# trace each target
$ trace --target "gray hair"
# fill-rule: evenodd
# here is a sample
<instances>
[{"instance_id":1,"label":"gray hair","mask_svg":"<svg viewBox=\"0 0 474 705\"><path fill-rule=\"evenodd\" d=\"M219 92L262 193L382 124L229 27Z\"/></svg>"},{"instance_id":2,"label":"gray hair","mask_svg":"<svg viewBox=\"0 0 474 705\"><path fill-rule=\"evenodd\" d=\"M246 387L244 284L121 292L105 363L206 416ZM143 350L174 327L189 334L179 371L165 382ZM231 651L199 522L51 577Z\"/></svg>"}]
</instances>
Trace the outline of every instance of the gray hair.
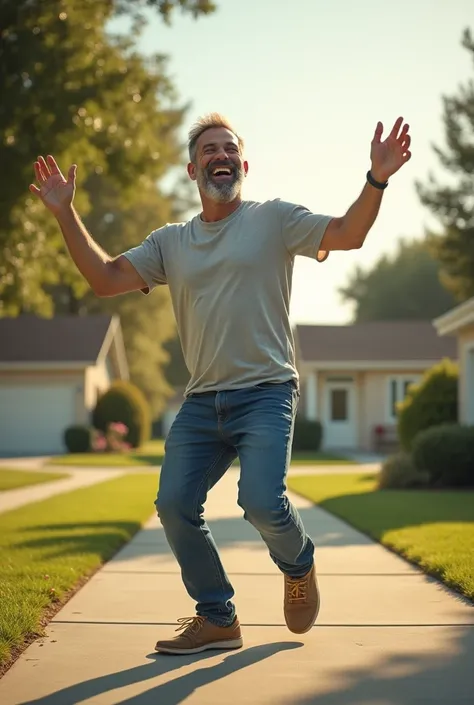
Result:
<instances>
[{"instance_id":1,"label":"gray hair","mask_svg":"<svg viewBox=\"0 0 474 705\"><path fill-rule=\"evenodd\" d=\"M199 118L191 128L188 135L188 148L190 161L194 163L196 158L197 142L200 136L208 129L222 127L227 129L230 131L237 137L240 150L243 151L244 145L244 141L236 132L233 128L229 120L224 116L218 113L214 112Z\"/></svg>"}]
</instances>

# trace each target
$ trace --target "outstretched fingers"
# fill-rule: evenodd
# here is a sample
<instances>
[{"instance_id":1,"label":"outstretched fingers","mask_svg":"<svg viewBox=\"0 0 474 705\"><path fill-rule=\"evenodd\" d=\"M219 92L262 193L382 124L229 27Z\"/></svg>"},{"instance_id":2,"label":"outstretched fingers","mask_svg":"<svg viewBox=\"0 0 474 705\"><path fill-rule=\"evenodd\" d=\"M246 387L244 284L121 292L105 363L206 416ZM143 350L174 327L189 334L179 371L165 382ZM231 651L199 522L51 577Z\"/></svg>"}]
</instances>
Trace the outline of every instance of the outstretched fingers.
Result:
<instances>
[{"instance_id":1,"label":"outstretched fingers","mask_svg":"<svg viewBox=\"0 0 474 705\"><path fill-rule=\"evenodd\" d=\"M378 121L374 134L373 141L375 143L380 143L383 131L383 126L382 122Z\"/></svg>"},{"instance_id":2,"label":"outstretched fingers","mask_svg":"<svg viewBox=\"0 0 474 705\"><path fill-rule=\"evenodd\" d=\"M48 165L44 157L40 156L34 163L34 169L36 180L40 187L44 186L43 185L51 175L53 173L52 169L56 164L52 157L48 157L48 160L52 160L54 164ZM36 195L40 195L41 189L34 184L30 184L29 188L30 192Z\"/></svg>"},{"instance_id":3,"label":"outstretched fingers","mask_svg":"<svg viewBox=\"0 0 474 705\"><path fill-rule=\"evenodd\" d=\"M403 123L403 117L399 117L395 122L391 132L390 135L391 138L394 138L398 140L399 136L400 129Z\"/></svg>"},{"instance_id":4,"label":"outstretched fingers","mask_svg":"<svg viewBox=\"0 0 474 705\"><path fill-rule=\"evenodd\" d=\"M37 160L40 168L40 171L44 181L48 179L51 174L51 172L46 161L43 156L39 156Z\"/></svg>"},{"instance_id":5,"label":"outstretched fingers","mask_svg":"<svg viewBox=\"0 0 474 705\"><path fill-rule=\"evenodd\" d=\"M68 180L67 178L68 183L73 183L71 184L75 185L76 173L77 169L77 165L74 164L69 168L68 173Z\"/></svg>"},{"instance_id":6,"label":"outstretched fingers","mask_svg":"<svg viewBox=\"0 0 474 705\"><path fill-rule=\"evenodd\" d=\"M39 159L34 164L34 169L37 182L41 185L46 181L47 177L44 171L43 170L42 165Z\"/></svg>"},{"instance_id":7,"label":"outstretched fingers","mask_svg":"<svg viewBox=\"0 0 474 705\"><path fill-rule=\"evenodd\" d=\"M411 142L411 137L408 133L408 125L405 125L399 140L400 148L402 153L403 163L407 162L411 157L411 153L409 149Z\"/></svg>"},{"instance_id":8,"label":"outstretched fingers","mask_svg":"<svg viewBox=\"0 0 474 705\"><path fill-rule=\"evenodd\" d=\"M400 145L403 151L407 151L410 145L411 141L411 136L407 134L398 140L400 141Z\"/></svg>"},{"instance_id":9,"label":"outstretched fingers","mask_svg":"<svg viewBox=\"0 0 474 705\"><path fill-rule=\"evenodd\" d=\"M49 168L50 173L53 174L57 174L64 178L60 170L56 161L52 155L48 155L47 158L47 164Z\"/></svg>"}]
</instances>

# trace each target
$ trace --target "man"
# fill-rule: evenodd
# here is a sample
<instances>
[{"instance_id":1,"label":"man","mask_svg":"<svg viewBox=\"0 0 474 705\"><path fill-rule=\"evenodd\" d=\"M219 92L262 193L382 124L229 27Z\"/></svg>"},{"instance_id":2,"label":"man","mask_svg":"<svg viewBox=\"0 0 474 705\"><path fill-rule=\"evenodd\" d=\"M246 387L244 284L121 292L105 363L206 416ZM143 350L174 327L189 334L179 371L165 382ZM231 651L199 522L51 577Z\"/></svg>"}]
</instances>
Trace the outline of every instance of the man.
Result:
<instances>
[{"instance_id":1,"label":"man","mask_svg":"<svg viewBox=\"0 0 474 705\"><path fill-rule=\"evenodd\" d=\"M39 187L30 185L57 219L74 262L97 296L106 297L139 290L147 294L157 285L169 285L185 360L191 376L181 409L168 435L156 508L170 546L180 566L185 587L196 604L196 616L179 620L178 637L155 644L159 652L187 654L214 648L232 649L243 646L240 626L232 600L234 592L202 513L207 493L238 456L241 467L238 500L246 519L257 529L284 578L284 611L287 627L299 635L312 629L321 603L314 564L314 546L297 511L286 496L286 480L299 393L293 341L288 315L294 259L299 254L323 261L331 251L360 249L376 218L388 179L410 159L408 126L399 117L386 140L382 141L383 124L377 125L371 147L371 167L361 194L342 218L314 214L304 207L276 199L261 204L242 200L241 189L249 164L244 160L242 140L224 117L213 113L198 121L189 134L189 177L197 183L203 211L188 222L166 225L151 233L140 245L112 259L91 238L72 205L75 189L76 166L71 167L66 181L52 156L39 157L34 167Z\"/></svg>"}]
</instances>

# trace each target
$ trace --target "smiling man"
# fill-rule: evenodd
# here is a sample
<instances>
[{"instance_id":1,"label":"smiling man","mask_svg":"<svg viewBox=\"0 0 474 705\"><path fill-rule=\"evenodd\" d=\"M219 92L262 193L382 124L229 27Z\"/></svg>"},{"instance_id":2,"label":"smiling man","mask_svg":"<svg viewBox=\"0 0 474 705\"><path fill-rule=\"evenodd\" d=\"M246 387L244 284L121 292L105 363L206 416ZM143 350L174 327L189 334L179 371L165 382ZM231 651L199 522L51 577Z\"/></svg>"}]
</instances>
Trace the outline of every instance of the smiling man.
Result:
<instances>
[{"instance_id":1,"label":"smiling man","mask_svg":"<svg viewBox=\"0 0 474 705\"><path fill-rule=\"evenodd\" d=\"M289 310L294 258L301 255L323 261L331 251L360 249L376 218L388 179L411 158L409 128L400 117L386 139L382 141L383 124L377 124L370 150L371 165L361 194L342 218L316 214L302 206L277 199L261 203L242 199L242 186L248 171L242 140L226 119L214 113L197 122L190 132L188 176L197 183L203 211L187 222L167 225L152 232L140 245L114 258L103 251L86 230L74 208L76 166L71 167L65 180L52 156L40 157L34 166L38 186L29 186L57 218L73 261L98 296L113 296L136 290L149 294L158 285L169 285L183 351L190 377L182 406L168 434L156 508L170 546L179 564L185 588L196 604L196 615L178 620L180 635L156 644L157 651L186 655L209 649L232 649L242 647L242 635L233 600L234 592L203 514L207 494L238 456L240 463L238 502L246 518L260 534L284 579L284 615L289 630L300 635L310 630L318 617L320 598L315 568L314 546L285 491L299 391Z\"/></svg>"}]
</instances>

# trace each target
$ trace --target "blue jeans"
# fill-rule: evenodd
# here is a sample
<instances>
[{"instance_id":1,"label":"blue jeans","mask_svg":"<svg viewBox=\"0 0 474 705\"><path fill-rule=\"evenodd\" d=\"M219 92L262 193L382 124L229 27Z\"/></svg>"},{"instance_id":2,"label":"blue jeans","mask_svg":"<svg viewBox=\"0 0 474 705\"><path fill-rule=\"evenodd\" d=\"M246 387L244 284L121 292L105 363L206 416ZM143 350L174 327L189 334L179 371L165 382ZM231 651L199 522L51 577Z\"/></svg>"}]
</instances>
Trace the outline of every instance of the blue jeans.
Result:
<instances>
[{"instance_id":1,"label":"blue jeans","mask_svg":"<svg viewBox=\"0 0 474 705\"><path fill-rule=\"evenodd\" d=\"M203 515L207 493L225 473L236 457L240 460L238 503L244 512L244 518L255 527L268 547L271 558L282 572L292 577L303 577L313 565L314 545L305 531L299 514L286 495L286 476L290 460L293 431L299 393L294 381L282 383L267 383L239 390L191 394L184 402L167 436L156 507L169 544L181 568L183 581L189 595L197 603L196 612L218 625L230 625L235 617L234 591L222 564L212 535Z\"/></svg>"}]
</instances>

